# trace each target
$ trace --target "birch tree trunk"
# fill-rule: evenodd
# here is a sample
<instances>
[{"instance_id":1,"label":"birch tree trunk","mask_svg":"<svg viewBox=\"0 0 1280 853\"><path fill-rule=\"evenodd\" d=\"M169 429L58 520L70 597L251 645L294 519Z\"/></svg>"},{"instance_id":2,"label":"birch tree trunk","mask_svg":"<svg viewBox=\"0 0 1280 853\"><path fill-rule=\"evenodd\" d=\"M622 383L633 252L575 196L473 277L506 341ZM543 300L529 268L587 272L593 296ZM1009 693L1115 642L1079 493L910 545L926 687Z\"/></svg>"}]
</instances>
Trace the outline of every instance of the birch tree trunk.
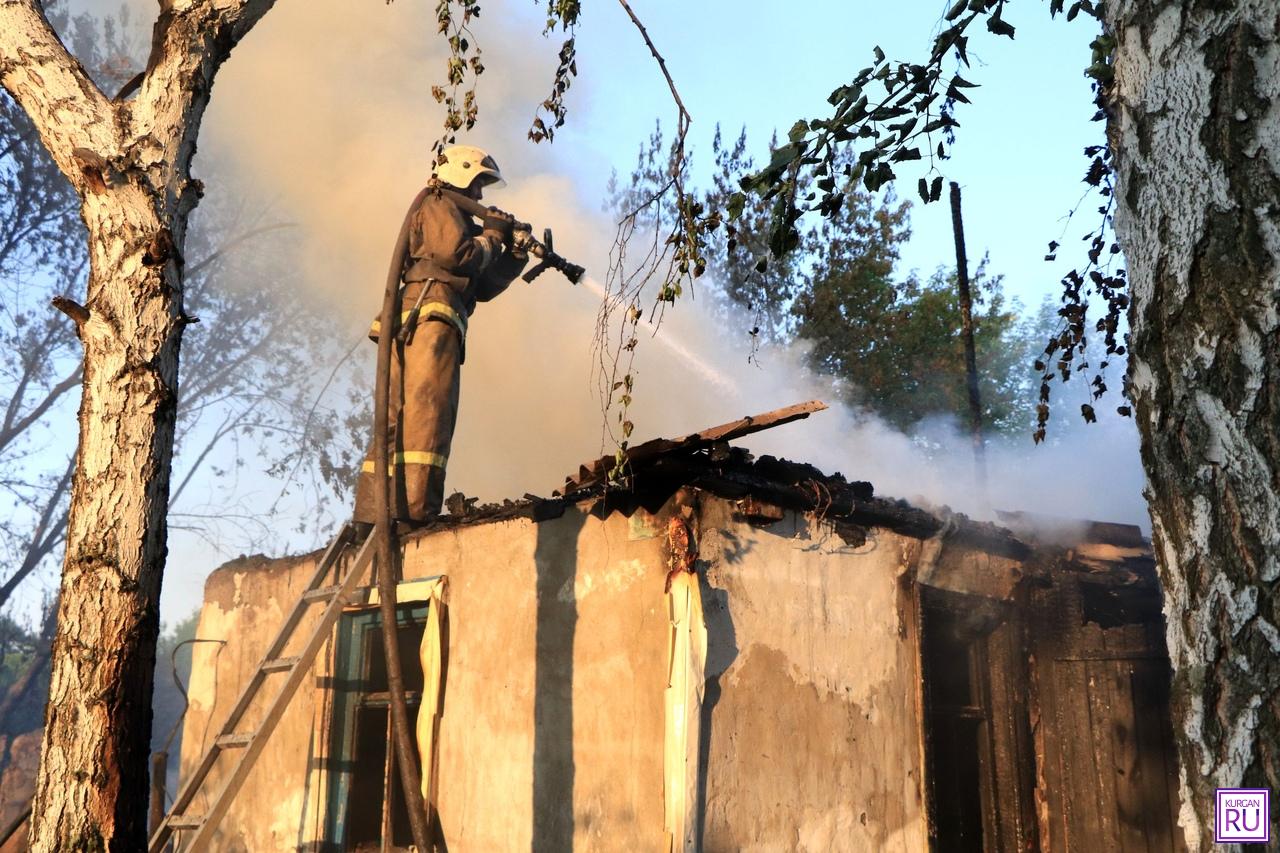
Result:
<instances>
[{"instance_id":1,"label":"birch tree trunk","mask_svg":"<svg viewBox=\"0 0 1280 853\"><path fill-rule=\"evenodd\" d=\"M80 440L73 485L57 627L52 653L50 694L30 838L31 850L145 850L150 702L158 624L158 604L166 547L166 519L182 325L182 253L188 216L198 201L201 187L189 177L196 135L216 72L235 44L273 4L271 0L167 0L156 25L151 59L134 97L107 98L53 33L37 0L0 0L0 81L32 119L47 150L78 192L88 235L91 267L85 306L64 299L59 305L76 323L84 348L83 397L79 416Z\"/></svg>"},{"instance_id":2,"label":"birch tree trunk","mask_svg":"<svg viewBox=\"0 0 1280 853\"><path fill-rule=\"evenodd\" d=\"M1277 299L1280 286L1280 18L1274 0L1187 4L1178 0L1115 0L1107 4L1107 27L1117 40L1108 132L1118 171L1117 227L1130 268L1132 337L1130 375L1142 447L1154 541L1164 589L1168 645L1174 668L1173 707L1183 798L1180 820L1192 851L1212 847L1214 787L1280 787L1280 603L1275 594L1280 571L1280 343ZM1272 838L1277 837L1280 809L1272 808Z\"/></svg>"}]
</instances>

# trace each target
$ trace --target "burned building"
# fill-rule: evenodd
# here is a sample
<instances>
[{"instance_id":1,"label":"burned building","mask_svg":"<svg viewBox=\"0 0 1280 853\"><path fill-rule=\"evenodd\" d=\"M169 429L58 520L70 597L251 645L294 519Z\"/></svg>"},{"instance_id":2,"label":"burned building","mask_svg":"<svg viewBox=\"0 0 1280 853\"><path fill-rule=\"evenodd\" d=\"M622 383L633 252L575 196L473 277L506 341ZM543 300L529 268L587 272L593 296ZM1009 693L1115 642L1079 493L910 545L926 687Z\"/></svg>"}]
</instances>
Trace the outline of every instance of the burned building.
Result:
<instances>
[{"instance_id":1,"label":"burned building","mask_svg":"<svg viewBox=\"0 0 1280 853\"><path fill-rule=\"evenodd\" d=\"M1023 516L988 525L875 496L871 486L770 457L755 458L728 443L740 435L807 414L809 405L630 450L627 487L609 482L613 456L581 469L557 496L476 509L458 501L442 521L405 537L398 631L432 826L442 850L465 851L671 850L952 851L1181 850L1168 705L1169 676L1155 575L1148 546L1131 526L1081 524L1046 538ZM351 597L211 838L217 850L316 850L408 849L410 836L389 754L388 698L376 591L366 585ZM182 748L183 774L195 772L318 564L317 554L286 560L244 559L221 567L208 580L198 636L224 643L198 645ZM202 791L185 810L194 816L211 805ZM204 788L217 791L219 767Z\"/></svg>"}]
</instances>

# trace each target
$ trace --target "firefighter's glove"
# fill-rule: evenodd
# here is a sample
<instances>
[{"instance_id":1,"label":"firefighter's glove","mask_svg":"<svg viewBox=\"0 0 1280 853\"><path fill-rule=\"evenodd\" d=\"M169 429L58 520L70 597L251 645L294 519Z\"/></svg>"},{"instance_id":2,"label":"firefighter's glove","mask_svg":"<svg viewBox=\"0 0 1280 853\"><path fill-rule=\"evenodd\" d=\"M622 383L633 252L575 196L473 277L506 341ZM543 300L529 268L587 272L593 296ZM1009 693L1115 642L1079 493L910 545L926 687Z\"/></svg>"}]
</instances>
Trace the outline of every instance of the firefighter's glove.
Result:
<instances>
[{"instance_id":1,"label":"firefighter's glove","mask_svg":"<svg viewBox=\"0 0 1280 853\"><path fill-rule=\"evenodd\" d=\"M505 247L511 248L514 241L514 230L515 222L513 217L509 214L496 208L490 207L483 220L483 229L485 234L499 238Z\"/></svg>"},{"instance_id":2,"label":"firefighter's glove","mask_svg":"<svg viewBox=\"0 0 1280 853\"><path fill-rule=\"evenodd\" d=\"M517 261L523 262L528 260L529 254L529 249L534 243L531 232L518 227L514 232L514 239L512 244L508 248L508 252L511 257Z\"/></svg>"}]
</instances>

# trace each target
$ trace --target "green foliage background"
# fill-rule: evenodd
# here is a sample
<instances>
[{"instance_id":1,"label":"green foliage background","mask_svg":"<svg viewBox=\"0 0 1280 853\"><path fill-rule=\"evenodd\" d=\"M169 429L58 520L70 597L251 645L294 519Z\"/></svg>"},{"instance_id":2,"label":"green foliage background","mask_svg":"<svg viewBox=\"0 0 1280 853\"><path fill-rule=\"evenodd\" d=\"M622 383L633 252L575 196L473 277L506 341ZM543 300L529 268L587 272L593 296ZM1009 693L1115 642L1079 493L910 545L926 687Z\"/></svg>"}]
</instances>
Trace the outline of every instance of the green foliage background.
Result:
<instances>
[{"instance_id":1,"label":"green foliage background","mask_svg":"<svg viewBox=\"0 0 1280 853\"><path fill-rule=\"evenodd\" d=\"M848 192L840 209L818 224L797 232L792 250L763 264L769 250L776 202L753 195L742 198L727 239L708 241L705 247L707 272L698 282L724 324L742 326L745 315L753 356L760 347L797 344L807 347L809 367L835 380L845 403L909 432L927 418L949 416L967 422L968 411L956 270L944 261L955 253L952 245L936 247L940 265L930 274L900 269L900 250L910 236L911 205L889 191L878 196L861 188ZM1002 277L989 270L985 257L971 273L974 301L974 324L984 424L989 433L1032 435L1040 376L1032 365L1058 320L1056 307L1048 302L1026 316L1020 305L1005 298ZM635 169L625 178L614 176L607 208L620 217L659 197L680 152L666 146L659 127L639 150ZM738 176L756 169L744 130L731 144L717 133L713 146L715 168L707 189L695 192L705 209L725 210L737 191ZM664 213L660 200L645 207L643 225L660 228ZM797 175L797 194L809 192L803 175ZM775 137L769 151L779 150Z\"/></svg>"}]
</instances>

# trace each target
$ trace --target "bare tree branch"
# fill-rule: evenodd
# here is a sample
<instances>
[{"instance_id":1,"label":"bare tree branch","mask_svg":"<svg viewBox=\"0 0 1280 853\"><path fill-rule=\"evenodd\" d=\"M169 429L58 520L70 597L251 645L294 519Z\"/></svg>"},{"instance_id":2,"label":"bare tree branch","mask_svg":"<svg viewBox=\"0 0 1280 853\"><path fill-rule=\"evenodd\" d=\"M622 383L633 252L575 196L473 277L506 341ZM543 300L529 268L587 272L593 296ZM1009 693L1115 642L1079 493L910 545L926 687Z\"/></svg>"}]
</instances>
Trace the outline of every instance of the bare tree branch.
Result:
<instances>
[{"instance_id":1,"label":"bare tree branch","mask_svg":"<svg viewBox=\"0 0 1280 853\"><path fill-rule=\"evenodd\" d=\"M243 232L224 242L206 257L197 262L189 264L186 269L186 273L189 278L202 272L208 267L219 260L227 253L257 236L276 231L296 227L294 223L278 223L270 225L263 226Z\"/></svg>"},{"instance_id":2,"label":"bare tree branch","mask_svg":"<svg viewBox=\"0 0 1280 853\"><path fill-rule=\"evenodd\" d=\"M25 133L14 136L12 140L0 151L0 160L3 160L10 156L18 147L32 140L36 134L34 128Z\"/></svg>"},{"instance_id":3,"label":"bare tree branch","mask_svg":"<svg viewBox=\"0 0 1280 853\"><path fill-rule=\"evenodd\" d=\"M684 121L688 122L692 119L684 104L672 77L667 68L664 58L656 48L645 27L626 0L619 0L619 2L641 35L654 58L657 62L670 90L674 100Z\"/></svg>"},{"instance_id":4,"label":"bare tree branch","mask_svg":"<svg viewBox=\"0 0 1280 853\"><path fill-rule=\"evenodd\" d=\"M222 438L238 429L243 420L256 409L258 403L256 402L247 409L234 414L227 417L199 454L176 489L171 493L168 507L173 508L181 494L215 446L220 442Z\"/></svg>"},{"instance_id":5,"label":"bare tree branch","mask_svg":"<svg viewBox=\"0 0 1280 853\"><path fill-rule=\"evenodd\" d=\"M34 424L68 391L80 383L83 367L77 366L74 371L52 388L42 401L33 408L25 415L0 431L0 452L4 449L14 440Z\"/></svg>"},{"instance_id":6,"label":"bare tree branch","mask_svg":"<svg viewBox=\"0 0 1280 853\"><path fill-rule=\"evenodd\" d=\"M339 371L352 357L364 339L356 341L346 353L335 365L313 401L303 425L299 438L299 452L294 464L282 485L280 493L272 504L271 511L276 509L292 484L305 458L302 449L309 436L316 412L324 396L328 391Z\"/></svg>"},{"instance_id":7,"label":"bare tree branch","mask_svg":"<svg viewBox=\"0 0 1280 853\"><path fill-rule=\"evenodd\" d=\"M22 563L9 578L0 587L0 609L5 605L17 587L41 562L66 535L67 510L63 510L57 522L50 523L69 486L74 469L75 461L74 455L68 460L66 469L46 503L39 520L30 538L26 555Z\"/></svg>"},{"instance_id":8,"label":"bare tree branch","mask_svg":"<svg viewBox=\"0 0 1280 853\"><path fill-rule=\"evenodd\" d=\"M7 404L3 421L0 425L0 436L6 435L10 430L22 406L28 387L36 376L41 360L49 353L51 340L57 335L57 329L51 324L46 326L45 333L37 346L30 349L25 348L21 355L21 375ZM0 451L7 442L0 439Z\"/></svg>"},{"instance_id":9,"label":"bare tree branch","mask_svg":"<svg viewBox=\"0 0 1280 853\"><path fill-rule=\"evenodd\" d=\"M634 384L633 369L638 325L643 313L640 302L645 287L655 276L663 279L655 306L655 323L661 323L662 308L680 292L683 280L696 278L704 268L700 234L705 226L699 221L697 203L688 196L685 185L687 137L692 120L663 57L627 0L618 1L647 45L667 84L678 112L675 137L670 154L668 179L654 195L644 200L622 218L617 227L592 349L598 364L598 379L601 388L604 429L619 447L625 447L631 431L631 423L627 416ZM633 238L641 213L653 206L654 239L637 266L629 270L626 263L628 244ZM673 220L669 232L663 234L662 202L673 192ZM618 421L622 436L613 435L613 422L607 415L616 402L620 407ZM616 345L608 339L619 313Z\"/></svg>"},{"instance_id":10,"label":"bare tree branch","mask_svg":"<svg viewBox=\"0 0 1280 853\"><path fill-rule=\"evenodd\" d=\"M3 0L0 4L0 83L26 111L59 168L79 191L86 184L86 162L77 152L111 151L116 147L117 133L111 103L93 81L80 63L65 47L48 22L41 4L35 0Z\"/></svg>"}]
</instances>

